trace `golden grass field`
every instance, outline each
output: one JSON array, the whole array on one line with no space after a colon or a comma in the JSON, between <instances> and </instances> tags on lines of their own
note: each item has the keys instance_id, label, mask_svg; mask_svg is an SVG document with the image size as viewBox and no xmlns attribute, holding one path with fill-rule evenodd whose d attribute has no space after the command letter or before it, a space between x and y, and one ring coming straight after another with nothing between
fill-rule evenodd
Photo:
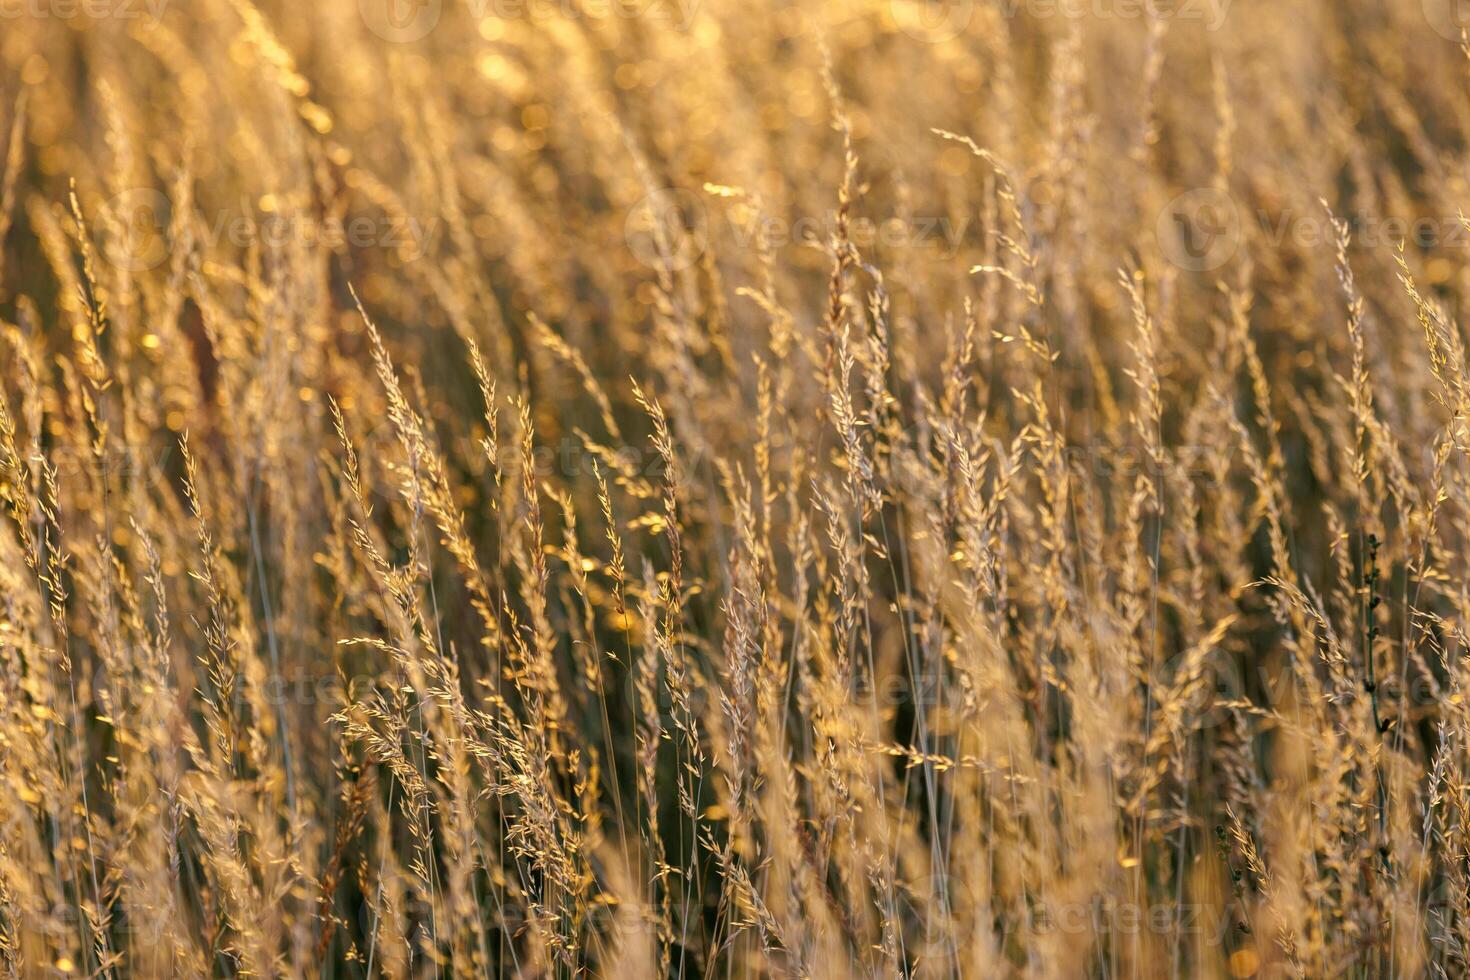
<instances>
[{"instance_id":1,"label":"golden grass field","mask_svg":"<svg viewBox=\"0 0 1470 980\"><path fill-rule=\"evenodd\" d=\"M0 975L12 977L1202 978L1470 976L1470 373L1462 315L1470 279L1470 2L1422 0L0 0Z\"/></svg>"}]
</instances>

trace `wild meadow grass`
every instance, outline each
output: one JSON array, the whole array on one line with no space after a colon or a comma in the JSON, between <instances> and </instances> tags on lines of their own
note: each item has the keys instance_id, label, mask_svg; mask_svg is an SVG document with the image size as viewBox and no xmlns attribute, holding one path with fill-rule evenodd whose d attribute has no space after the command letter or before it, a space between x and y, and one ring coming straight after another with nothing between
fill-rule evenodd
<instances>
[{"instance_id":1,"label":"wild meadow grass","mask_svg":"<svg viewBox=\"0 0 1470 980\"><path fill-rule=\"evenodd\" d=\"M0 0L0 975L15 977L1459 977L1470 973L1470 371L1460 313L1470 290L1470 49L1450 0L1056 0L391 0Z\"/></svg>"}]
</instances>

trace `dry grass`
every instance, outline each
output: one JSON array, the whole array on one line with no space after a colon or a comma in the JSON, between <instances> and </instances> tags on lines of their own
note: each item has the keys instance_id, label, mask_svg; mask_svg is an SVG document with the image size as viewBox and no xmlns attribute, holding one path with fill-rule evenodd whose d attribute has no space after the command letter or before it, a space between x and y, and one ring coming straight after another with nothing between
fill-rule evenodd
<instances>
[{"instance_id":1,"label":"dry grass","mask_svg":"<svg viewBox=\"0 0 1470 980\"><path fill-rule=\"evenodd\" d=\"M1466 976L1470 959L1470 373L1458 311L1470 291L1470 47L1454 41L1447 0L1192 0L1148 13L1140 3L963 0L940 11L909 0L354 3L349 0L0 0L0 968L12 977L995 977Z\"/></svg>"}]
</instances>

